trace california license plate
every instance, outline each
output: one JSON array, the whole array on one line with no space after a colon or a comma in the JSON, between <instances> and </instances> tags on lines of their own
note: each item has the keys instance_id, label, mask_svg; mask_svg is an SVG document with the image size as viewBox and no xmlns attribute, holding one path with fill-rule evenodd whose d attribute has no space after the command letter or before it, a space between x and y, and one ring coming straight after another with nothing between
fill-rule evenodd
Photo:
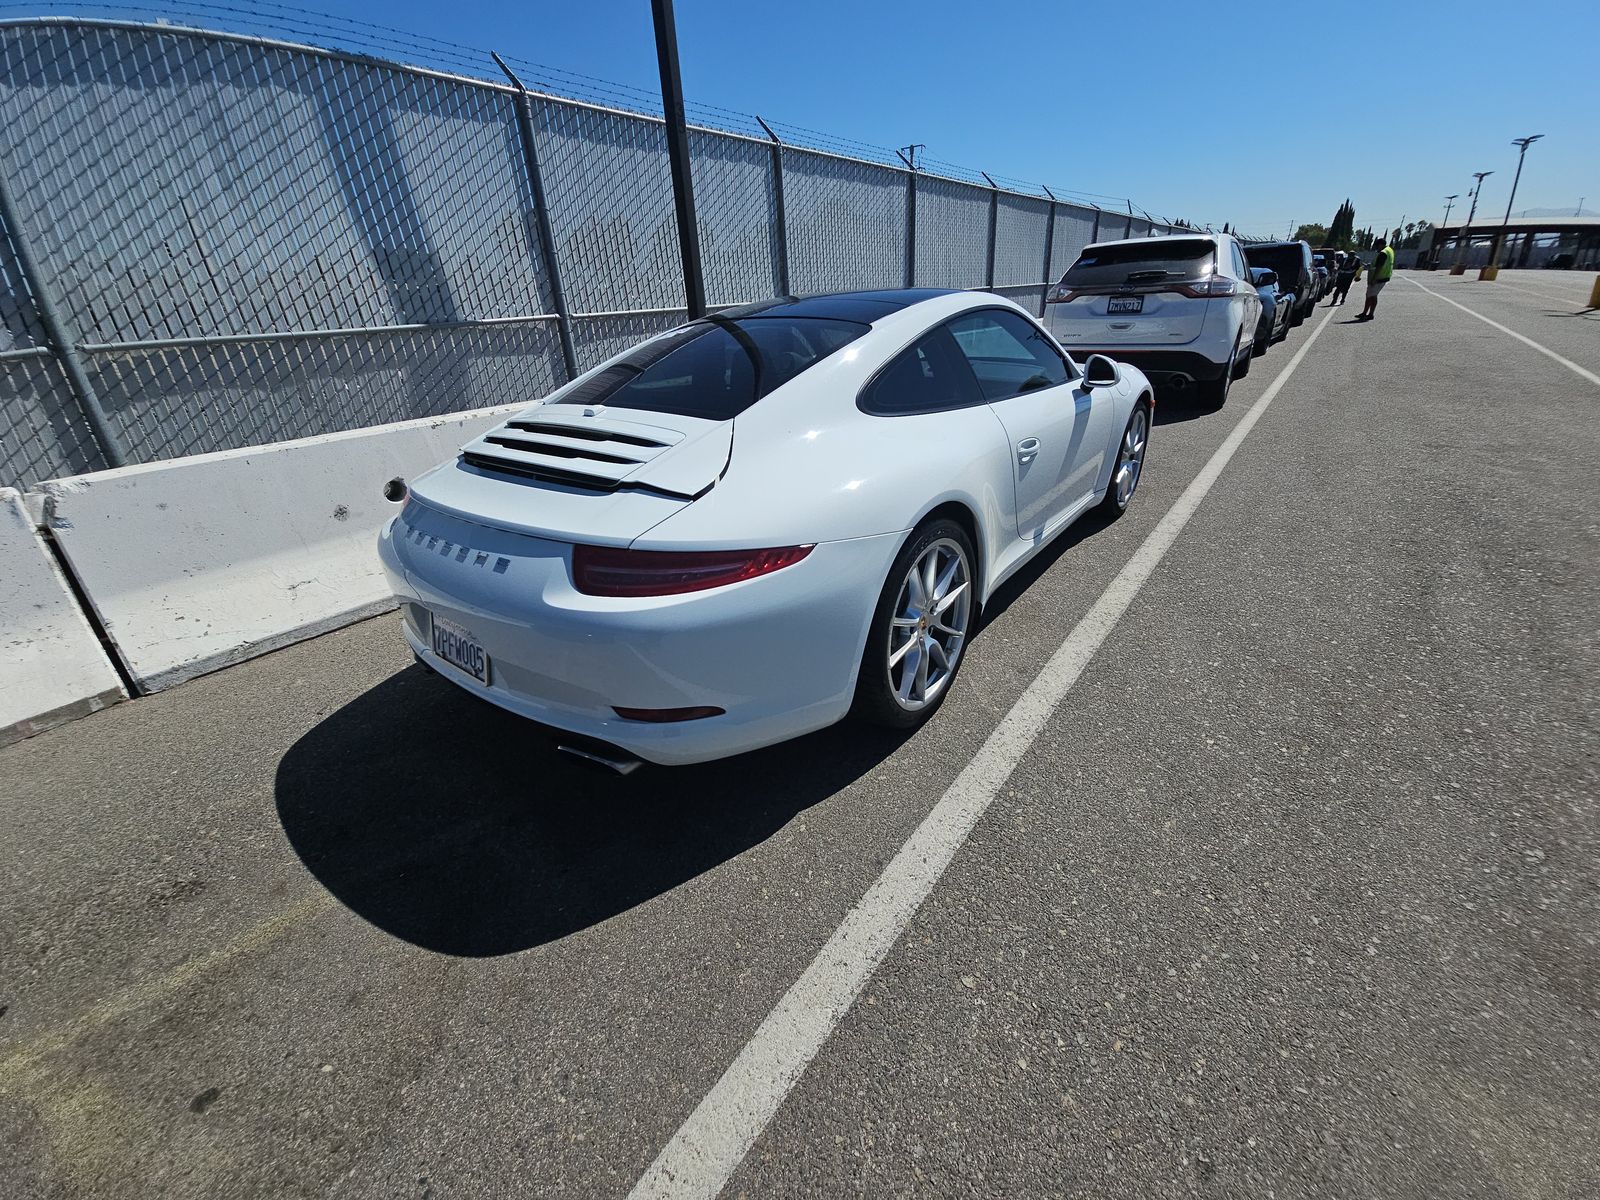
<instances>
[{"instance_id":1,"label":"california license plate","mask_svg":"<svg viewBox=\"0 0 1600 1200\"><path fill-rule=\"evenodd\" d=\"M1127 296L1128 297L1115 296L1108 298L1108 315L1142 313L1144 299L1143 295Z\"/></svg>"},{"instance_id":2,"label":"california license plate","mask_svg":"<svg viewBox=\"0 0 1600 1200\"><path fill-rule=\"evenodd\" d=\"M485 685L489 683L490 661L484 650L470 632L451 622L434 615L432 619L431 641L434 653L440 658L463 671Z\"/></svg>"}]
</instances>

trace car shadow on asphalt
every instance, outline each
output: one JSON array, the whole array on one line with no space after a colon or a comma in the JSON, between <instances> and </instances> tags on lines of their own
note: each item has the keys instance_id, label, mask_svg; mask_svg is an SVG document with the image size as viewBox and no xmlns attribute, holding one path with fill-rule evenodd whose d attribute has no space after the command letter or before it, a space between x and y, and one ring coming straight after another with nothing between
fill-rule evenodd
<instances>
[{"instance_id":1,"label":"car shadow on asphalt","mask_svg":"<svg viewBox=\"0 0 1600 1200\"><path fill-rule=\"evenodd\" d=\"M1114 521L1098 512L1090 512L1077 520L996 589L983 606L979 625L973 636L977 638L1066 554L1084 541L1109 527Z\"/></svg>"},{"instance_id":2,"label":"car shadow on asphalt","mask_svg":"<svg viewBox=\"0 0 1600 1200\"><path fill-rule=\"evenodd\" d=\"M440 953L472 958L507 954L561 939L660 895L763 841L803 811L867 773L896 749L905 736L846 724L755 753L690 768L643 767L628 777L615 777L558 753L548 731L468 695L420 665L413 664L326 717L292 746L280 764L275 781L278 816L295 851L316 880L358 915L396 937Z\"/></svg>"},{"instance_id":3,"label":"car shadow on asphalt","mask_svg":"<svg viewBox=\"0 0 1600 1200\"><path fill-rule=\"evenodd\" d=\"M1199 419L1217 414L1221 406L1201 399L1198 390L1192 387L1177 389L1169 387L1157 389L1152 423L1157 427Z\"/></svg>"}]
</instances>

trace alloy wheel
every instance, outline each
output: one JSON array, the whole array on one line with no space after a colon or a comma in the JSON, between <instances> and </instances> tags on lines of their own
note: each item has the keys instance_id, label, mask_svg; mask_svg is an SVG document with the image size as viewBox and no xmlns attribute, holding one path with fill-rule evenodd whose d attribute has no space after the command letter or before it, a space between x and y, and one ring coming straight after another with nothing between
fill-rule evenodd
<instances>
[{"instance_id":1,"label":"alloy wheel","mask_svg":"<svg viewBox=\"0 0 1600 1200\"><path fill-rule=\"evenodd\" d=\"M1132 498L1140 477L1148 440L1148 421L1144 408L1138 407L1129 422L1122 441L1114 481L1117 508L1124 508Z\"/></svg>"},{"instance_id":2,"label":"alloy wheel","mask_svg":"<svg viewBox=\"0 0 1600 1200\"><path fill-rule=\"evenodd\" d=\"M952 539L942 538L930 544L912 564L901 585L890 624L887 663L890 688L899 706L907 711L917 711L932 703L941 693L955 672L968 635L972 609L971 573L965 550Z\"/></svg>"}]
</instances>

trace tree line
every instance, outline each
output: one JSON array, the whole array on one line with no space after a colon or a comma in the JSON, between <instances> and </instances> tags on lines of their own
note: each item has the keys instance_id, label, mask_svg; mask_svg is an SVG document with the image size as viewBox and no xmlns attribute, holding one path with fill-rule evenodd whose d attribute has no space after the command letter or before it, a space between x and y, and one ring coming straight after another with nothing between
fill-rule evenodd
<instances>
[{"instance_id":1,"label":"tree line","mask_svg":"<svg viewBox=\"0 0 1600 1200\"><path fill-rule=\"evenodd\" d=\"M1327 224L1308 223L1300 225L1294 234L1294 240L1303 240L1316 248L1328 247L1345 250L1371 250L1380 235L1398 249L1419 248L1426 244L1434 226L1426 220L1407 222L1398 229L1373 231L1370 226L1363 229L1355 229L1355 210L1348 197L1338 208L1331 223Z\"/></svg>"}]
</instances>

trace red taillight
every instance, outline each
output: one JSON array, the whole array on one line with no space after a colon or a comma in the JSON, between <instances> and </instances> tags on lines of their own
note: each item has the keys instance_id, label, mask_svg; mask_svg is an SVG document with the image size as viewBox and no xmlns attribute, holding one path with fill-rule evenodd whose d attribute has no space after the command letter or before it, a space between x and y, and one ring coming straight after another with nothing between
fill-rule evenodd
<instances>
[{"instance_id":1,"label":"red taillight","mask_svg":"<svg viewBox=\"0 0 1600 1200\"><path fill-rule=\"evenodd\" d=\"M1074 290L1070 290L1059 286L1052 294L1047 297L1046 303L1066 303L1078 297L1080 293Z\"/></svg>"},{"instance_id":2,"label":"red taillight","mask_svg":"<svg viewBox=\"0 0 1600 1200\"><path fill-rule=\"evenodd\" d=\"M673 723L694 720L723 715L726 711L720 707L706 706L660 709L646 709L613 706L613 710L620 717L629 720L652 723Z\"/></svg>"},{"instance_id":3,"label":"red taillight","mask_svg":"<svg viewBox=\"0 0 1600 1200\"><path fill-rule=\"evenodd\" d=\"M1237 281L1224 277L1212 277L1208 279L1195 281L1179 285L1175 290L1184 295L1194 298L1203 298L1235 295L1238 289Z\"/></svg>"},{"instance_id":4,"label":"red taillight","mask_svg":"<svg viewBox=\"0 0 1600 1200\"><path fill-rule=\"evenodd\" d=\"M573 572L575 587L584 594L617 597L639 597L678 594L719 587L764 575L798 563L812 551L812 545L746 550L677 552L631 550L579 544L574 547Z\"/></svg>"}]
</instances>

